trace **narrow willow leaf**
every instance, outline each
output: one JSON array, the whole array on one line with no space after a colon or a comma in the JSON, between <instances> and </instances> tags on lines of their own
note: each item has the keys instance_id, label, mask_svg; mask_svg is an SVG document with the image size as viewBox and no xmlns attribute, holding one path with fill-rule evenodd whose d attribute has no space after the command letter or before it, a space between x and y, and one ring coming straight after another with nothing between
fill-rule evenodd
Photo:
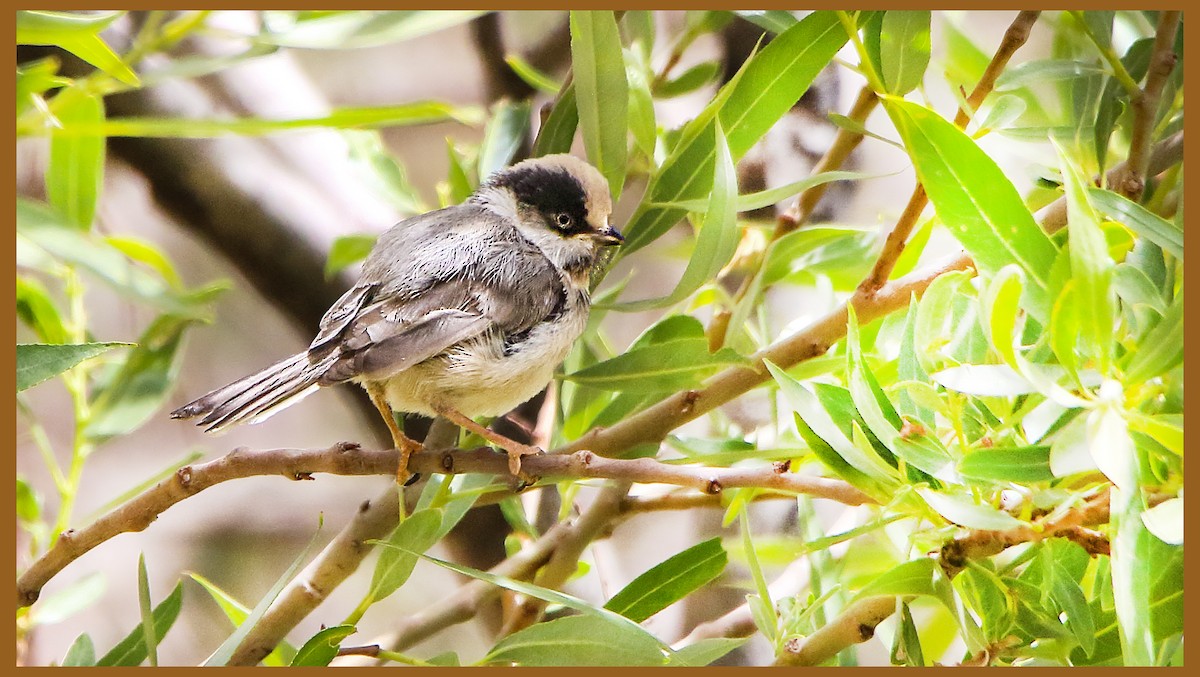
<instances>
[{"instance_id":1,"label":"narrow willow leaf","mask_svg":"<svg viewBox=\"0 0 1200 677\"><path fill-rule=\"evenodd\" d=\"M740 364L745 361L731 349L725 349L709 354L707 340L688 338L633 349L612 359L597 363L564 377L568 381L589 387L621 392L638 393L663 392L695 387L724 366Z\"/></svg>"},{"instance_id":2,"label":"narrow willow leaf","mask_svg":"<svg viewBox=\"0 0 1200 677\"><path fill-rule=\"evenodd\" d=\"M575 83L565 84L551 111L540 128L534 143L533 156L537 157L558 153L565 153L570 151L579 122Z\"/></svg>"},{"instance_id":3,"label":"narrow willow leaf","mask_svg":"<svg viewBox=\"0 0 1200 677\"><path fill-rule=\"evenodd\" d=\"M1011 263L1019 264L1026 276L1024 307L1043 324L1048 318L1051 304L1049 271L1057 255L1057 248L1037 224L1015 188L999 167L962 131L926 107L896 99L886 99L885 106L903 138L918 175L941 219L985 273L992 274Z\"/></svg>"},{"instance_id":4,"label":"narrow willow leaf","mask_svg":"<svg viewBox=\"0 0 1200 677\"><path fill-rule=\"evenodd\" d=\"M985 292L980 298L984 324L989 329L988 338L994 350L999 354L1006 364L1014 369L1019 369L1015 343L1020 340L1017 330L1017 323L1020 311L1019 302L1023 287L1021 268L1011 263L998 271L992 279Z\"/></svg>"},{"instance_id":5,"label":"narrow willow leaf","mask_svg":"<svg viewBox=\"0 0 1200 677\"><path fill-rule=\"evenodd\" d=\"M1109 401L1088 413L1085 427L1088 449L1096 465L1113 484L1127 491L1137 491L1138 464L1136 451L1118 404ZM1121 387L1113 381L1107 381L1102 387L1102 398L1107 398L1103 392L1111 386L1119 393Z\"/></svg>"},{"instance_id":6,"label":"narrow willow leaf","mask_svg":"<svg viewBox=\"0 0 1200 677\"><path fill-rule=\"evenodd\" d=\"M105 139L99 136L74 136L56 135L51 138L49 158L45 176L47 196L51 204L70 222L80 229L87 230L91 228L103 182L106 144ZM103 101L100 97L75 88L67 88L55 98L55 115L65 129L76 125L93 126L102 124L105 116Z\"/></svg>"},{"instance_id":7,"label":"narrow willow leaf","mask_svg":"<svg viewBox=\"0 0 1200 677\"><path fill-rule=\"evenodd\" d=\"M1144 207L1114 192L1093 187L1087 190L1088 199L1107 217L1119 221L1141 236L1153 242L1178 259L1183 261L1183 232L1177 225L1155 214Z\"/></svg>"},{"instance_id":8,"label":"narrow willow leaf","mask_svg":"<svg viewBox=\"0 0 1200 677\"><path fill-rule=\"evenodd\" d=\"M1106 83L1101 95L1094 118L1094 145L1096 152L1098 169L1102 173L1107 165L1108 149L1113 129L1121 112L1128 107L1128 92L1114 76L1106 76ZM1135 81L1140 81L1148 68L1150 57L1153 51L1154 38L1150 37L1132 42L1120 62Z\"/></svg>"},{"instance_id":9,"label":"narrow willow leaf","mask_svg":"<svg viewBox=\"0 0 1200 677\"><path fill-rule=\"evenodd\" d=\"M256 42L301 49L351 49L373 47L402 42L462 24L486 13L482 11L437 10L374 11L336 12L296 22L287 29L261 33L252 37Z\"/></svg>"},{"instance_id":10,"label":"narrow willow leaf","mask_svg":"<svg viewBox=\"0 0 1200 677\"><path fill-rule=\"evenodd\" d=\"M832 182L862 180L885 176L846 171L830 171L815 174L805 179L762 191L738 195L736 199L736 211L741 212L751 211L776 204L787 198L814 187ZM703 211L711 202L707 199L697 199L657 205L657 206L685 208L689 211ZM793 233L808 232L807 228ZM844 232L858 232L848 230Z\"/></svg>"},{"instance_id":11,"label":"narrow willow leaf","mask_svg":"<svg viewBox=\"0 0 1200 677\"><path fill-rule=\"evenodd\" d=\"M588 158L608 180L614 203L620 198L625 178L627 150L628 87L619 33L613 11L571 11L570 16L571 50L576 99L580 128Z\"/></svg>"},{"instance_id":12,"label":"narrow willow leaf","mask_svg":"<svg viewBox=\"0 0 1200 677\"><path fill-rule=\"evenodd\" d=\"M1152 548L1156 539L1146 528L1141 518L1145 506L1136 482L1130 491L1119 486L1113 487L1110 494L1112 588L1118 625L1123 664L1127 666L1153 665L1155 653L1151 621L1155 614L1151 606L1155 567L1146 566L1146 562L1154 562Z\"/></svg>"},{"instance_id":13,"label":"narrow willow leaf","mask_svg":"<svg viewBox=\"0 0 1200 677\"><path fill-rule=\"evenodd\" d=\"M999 447L979 449L968 453L958 462L958 470L962 476L1005 483L1020 483L1024 484L1050 480L1055 477L1050 467L1050 446L1026 446L1024 447Z\"/></svg>"},{"instance_id":14,"label":"narrow willow leaf","mask_svg":"<svg viewBox=\"0 0 1200 677\"><path fill-rule=\"evenodd\" d=\"M649 67L641 60L640 51L635 49L624 49L626 74L629 90L628 118L630 131L633 136L636 147L649 160L654 161L658 135L657 120L649 80Z\"/></svg>"},{"instance_id":15,"label":"narrow willow leaf","mask_svg":"<svg viewBox=\"0 0 1200 677\"><path fill-rule=\"evenodd\" d=\"M720 72L720 66L715 62L707 61L693 66L677 77L661 84L654 92L660 99L670 98L680 96L694 91L714 80Z\"/></svg>"},{"instance_id":16,"label":"narrow willow leaf","mask_svg":"<svg viewBox=\"0 0 1200 677\"><path fill-rule=\"evenodd\" d=\"M953 614L954 610L953 592L949 581L932 558L919 558L898 565L876 577L866 585L853 598L859 600L877 596L905 596L914 595L929 596L945 605Z\"/></svg>"},{"instance_id":17,"label":"narrow willow leaf","mask_svg":"<svg viewBox=\"0 0 1200 677\"><path fill-rule=\"evenodd\" d=\"M398 525L394 531L384 543L390 546L380 552L368 594L375 601L380 601L391 595L408 580L416 564L417 554L422 553L436 542L442 521L442 511L438 509L428 509L415 512Z\"/></svg>"},{"instance_id":18,"label":"narrow willow leaf","mask_svg":"<svg viewBox=\"0 0 1200 677\"><path fill-rule=\"evenodd\" d=\"M41 343L54 344L62 344L67 342L67 335L59 312L54 301L44 286L34 278L17 275L16 280L16 303L17 315L21 321L35 331Z\"/></svg>"},{"instance_id":19,"label":"narrow willow leaf","mask_svg":"<svg viewBox=\"0 0 1200 677\"><path fill-rule=\"evenodd\" d=\"M513 71L527 84L544 94L555 95L559 92L561 85L550 76L539 70L518 54L513 53L505 56L505 61Z\"/></svg>"},{"instance_id":20,"label":"narrow willow leaf","mask_svg":"<svg viewBox=\"0 0 1200 677\"><path fill-rule=\"evenodd\" d=\"M95 136L151 138L214 138L228 135L259 136L312 128L355 129L425 124L448 121L455 121L464 124L478 124L484 117L482 110L471 106L458 106L436 101L421 101L405 104L371 107L352 107L340 108L325 116L283 119L250 118L214 119L132 117L110 117L100 123L45 130L53 136Z\"/></svg>"},{"instance_id":21,"label":"narrow willow leaf","mask_svg":"<svg viewBox=\"0 0 1200 677\"><path fill-rule=\"evenodd\" d=\"M101 387L94 390L91 403L92 414L82 430L89 439L100 440L129 433L142 425L163 405L177 381L181 357L180 348L186 330L198 320L192 318L166 315L157 319L143 332L134 348L130 350L116 371Z\"/></svg>"},{"instance_id":22,"label":"narrow willow leaf","mask_svg":"<svg viewBox=\"0 0 1200 677\"><path fill-rule=\"evenodd\" d=\"M256 626L284 588L300 570L309 553L317 542L323 522L323 516L317 530L309 542L272 586L237 629L204 661L203 666L218 666L227 665L233 654L252 629Z\"/></svg>"},{"instance_id":23,"label":"narrow willow leaf","mask_svg":"<svg viewBox=\"0 0 1200 677\"><path fill-rule=\"evenodd\" d=\"M918 488L917 491L930 507L952 523L974 529L1001 530L1021 527L1023 523L1010 515L988 505L980 504L969 498Z\"/></svg>"},{"instance_id":24,"label":"narrow willow leaf","mask_svg":"<svg viewBox=\"0 0 1200 677\"><path fill-rule=\"evenodd\" d=\"M1041 59L1021 63L1006 69L996 80L995 91L1000 92L1012 91L1034 84L1040 84L1057 80L1068 80L1085 76L1104 74L1104 69L1097 64L1069 59Z\"/></svg>"},{"instance_id":25,"label":"narrow willow leaf","mask_svg":"<svg viewBox=\"0 0 1200 677\"><path fill-rule=\"evenodd\" d=\"M190 571L188 575L206 591L236 629L250 615L250 609L206 577ZM289 665L296 652L296 648L286 641L282 641L262 661L264 665L272 667L280 667Z\"/></svg>"},{"instance_id":26,"label":"narrow willow leaf","mask_svg":"<svg viewBox=\"0 0 1200 677\"><path fill-rule=\"evenodd\" d=\"M700 640L695 643L683 647L675 651L667 665L683 667L697 667L706 666L748 642L750 638L723 638L715 637Z\"/></svg>"},{"instance_id":27,"label":"narrow willow leaf","mask_svg":"<svg viewBox=\"0 0 1200 677\"><path fill-rule=\"evenodd\" d=\"M1075 284L1075 299L1083 343L1088 353L1097 359L1099 372L1107 373L1112 353L1115 298L1112 287L1113 262L1109 256L1105 239L1096 214L1089 203L1086 188L1087 182L1075 165L1068 159L1062 147L1052 138L1059 157L1067 201L1069 244L1072 280Z\"/></svg>"},{"instance_id":28,"label":"narrow willow leaf","mask_svg":"<svg viewBox=\"0 0 1200 677\"><path fill-rule=\"evenodd\" d=\"M100 33L126 12L104 12L92 15L43 11L18 11L16 23L17 32L16 37L17 44L38 45L56 45L84 60L127 85L136 86L140 84L137 76L107 44L99 37Z\"/></svg>"},{"instance_id":29,"label":"narrow willow leaf","mask_svg":"<svg viewBox=\"0 0 1200 677\"><path fill-rule=\"evenodd\" d=\"M920 85L929 62L931 47L930 29L931 15L930 11L894 10L883 13L880 37L879 71L888 94L903 95Z\"/></svg>"},{"instance_id":30,"label":"narrow willow leaf","mask_svg":"<svg viewBox=\"0 0 1200 677\"><path fill-rule=\"evenodd\" d=\"M292 666L327 666L336 657L342 641L357 631L356 627L352 625L339 625L322 629L308 640L296 653L290 664Z\"/></svg>"},{"instance_id":31,"label":"narrow willow leaf","mask_svg":"<svg viewBox=\"0 0 1200 677\"><path fill-rule=\"evenodd\" d=\"M1143 383L1176 367L1183 362L1184 337L1183 318L1184 306L1182 288L1163 317L1142 342L1138 349L1130 354L1128 365L1125 369L1125 383Z\"/></svg>"},{"instance_id":32,"label":"narrow willow leaf","mask_svg":"<svg viewBox=\"0 0 1200 677\"><path fill-rule=\"evenodd\" d=\"M144 553L139 554L137 582L139 605L142 623L141 628L150 667L158 667L158 655L157 650L159 637L155 631L148 578L148 573L146 569Z\"/></svg>"},{"instance_id":33,"label":"narrow willow leaf","mask_svg":"<svg viewBox=\"0 0 1200 677\"><path fill-rule=\"evenodd\" d=\"M99 666L139 666L147 657L147 648L143 626L136 628L95 663ZM178 616L182 606L182 581L179 581L169 596L155 606L151 613L155 636L161 638L165 636Z\"/></svg>"},{"instance_id":34,"label":"narrow willow leaf","mask_svg":"<svg viewBox=\"0 0 1200 677\"><path fill-rule=\"evenodd\" d=\"M533 625L506 637L494 646L482 662L489 664L500 664L526 666L661 666L666 660L657 641L646 633L631 631L627 626L617 625L595 616L582 615L566 617Z\"/></svg>"},{"instance_id":35,"label":"narrow willow leaf","mask_svg":"<svg viewBox=\"0 0 1200 677\"><path fill-rule=\"evenodd\" d=\"M68 344L20 344L16 345L17 371L17 393L60 374L88 359L101 354L116 347L134 345L129 343L108 342L102 343Z\"/></svg>"},{"instance_id":36,"label":"narrow willow leaf","mask_svg":"<svg viewBox=\"0 0 1200 677\"><path fill-rule=\"evenodd\" d=\"M625 230L627 240L620 255L626 256L657 239L684 216L684 210L656 207L652 205L700 198L707 193L716 149L708 142L714 137L708 129L719 116L733 160L738 160L799 100L815 78L848 39L834 12L817 10L778 36L748 60L735 76L685 130L685 134L652 179L641 204L630 218Z\"/></svg>"},{"instance_id":37,"label":"narrow willow leaf","mask_svg":"<svg viewBox=\"0 0 1200 677\"><path fill-rule=\"evenodd\" d=\"M740 233L736 217L737 180L736 171L721 126L718 122L715 126L717 157L714 167L713 187L703 222L696 240L696 244L683 275L672 292L664 297L622 303L613 308L627 312L633 312L672 305L686 298L714 277L731 259L737 247Z\"/></svg>"},{"instance_id":38,"label":"narrow willow leaf","mask_svg":"<svg viewBox=\"0 0 1200 677\"><path fill-rule=\"evenodd\" d=\"M892 665L925 666L925 661L919 635L908 604L902 601L900 605L900 626L894 637L891 655Z\"/></svg>"},{"instance_id":39,"label":"narrow willow leaf","mask_svg":"<svg viewBox=\"0 0 1200 677\"><path fill-rule=\"evenodd\" d=\"M1163 414L1148 416L1135 411L1125 411L1130 431L1141 433L1148 436L1161 445L1165 449L1182 457L1184 449L1183 415Z\"/></svg>"},{"instance_id":40,"label":"narrow willow leaf","mask_svg":"<svg viewBox=\"0 0 1200 677\"><path fill-rule=\"evenodd\" d=\"M667 649L665 645L638 624L621 615L573 596L530 583L516 580L443 560L421 553L421 558L454 572L550 603L561 605L625 630L624 636L629 637L636 635L651 639L658 649ZM389 543L379 543L387 548L395 548Z\"/></svg>"},{"instance_id":41,"label":"narrow willow leaf","mask_svg":"<svg viewBox=\"0 0 1200 677\"><path fill-rule=\"evenodd\" d=\"M96 664L94 644L88 634L84 633L79 635L69 648L62 661L61 665L65 667L73 667L92 666Z\"/></svg>"},{"instance_id":42,"label":"narrow willow leaf","mask_svg":"<svg viewBox=\"0 0 1200 677\"><path fill-rule=\"evenodd\" d=\"M722 573L728 561L728 557L721 544L720 538L714 538L691 547L665 560L637 577L616 594L605 604L605 608L638 622L643 621L709 583Z\"/></svg>"},{"instance_id":43,"label":"narrow willow leaf","mask_svg":"<svg viewBox=\"0 0 1200 677\"><path fill-rule=\"evenodd\" d=\"M484 138L479 149L478 174L481 180L511 163L529 132L531 102L527 100L518 102L504 101L497 105L485 130Z\"/></svg>"},{"instance_id":44,"label":"narrow willow leaf","mask_svg":"<svg viewBox=\"0 0 1200 677\"><path fill-rule=\"evenodd\" d=\"M736 10L734 13L759 27L776 34L786 31L798 22L791 12L784 10Z\"/></svg>"}]
</instances>

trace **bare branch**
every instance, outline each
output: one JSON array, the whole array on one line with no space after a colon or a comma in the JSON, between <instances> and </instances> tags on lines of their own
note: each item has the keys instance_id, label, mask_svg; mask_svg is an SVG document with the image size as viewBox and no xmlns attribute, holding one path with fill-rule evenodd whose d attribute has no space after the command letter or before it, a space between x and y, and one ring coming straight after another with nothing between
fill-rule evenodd
<instances>
[{"instance_id":1,"label":"bare branch","mask_svg":"<svg viewBox=\"0 0 1200 677\"><path fill-rule=\"evenodd\" d=\"M1174 50L1175 37L1181 18L1181 11L1164 11L1160 13L1154 45L1144 86L1131 102L1133 113L1130 146L1126 169L1111 185L1113 189L1136 202L1143 193L1150 163L1150 146L1156 113L1165 83L1179 57Z\"/></svg>"},{"instance_id":2,"label":"bare branch","mask_svg":"<svg viewBox=\"0 0 1200 677\"><path fill-rule=\"evenodd\" d=\"M776 665L803 666L817 665L835 656L845 648L872 639L876 626L895 611L898 599L893 596L882 596L863 599L853 603L834 619L804 639L793 639L786 643L783 651L777 656Z\"/></svg>"},{"instance_id":3,"label":"bare branch","mask_svg":"<svg viewBox=\"0 0 1200 677\"><path fill-rule=\"evenodd\" d=\"M967 98L966 103L969 109L960 107L954 121L957 126L964 128L981 103L994 88L996 80L1004 70L1013 55L1028 39L1031 30L1041 11L1021 11L1007 29L994 55L973 91Z\"/></svg>"}]
</instances>

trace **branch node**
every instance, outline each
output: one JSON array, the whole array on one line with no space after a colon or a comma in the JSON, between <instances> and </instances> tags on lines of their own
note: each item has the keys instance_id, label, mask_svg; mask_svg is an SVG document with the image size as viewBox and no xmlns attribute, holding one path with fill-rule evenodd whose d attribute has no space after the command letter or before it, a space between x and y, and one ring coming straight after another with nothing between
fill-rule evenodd
<instances>
[{"instance_id":1,"label":"branch node","mask_svg":"<svg viewBox=\"0 0 1200 677\"><path fill-rule=\"evenodd\" d=\"M454 468L454 462L453 455L448 451L443 453L440 462L442 469L447 473L452 473Z\"/></svg>"},{"instance_id":2,"label":"branch node","mask_svg":"<svg viewBox=\"0 0 1200 677\"><path fill-rule=\"evenodd\" d=\"M790 469L791 459L784 459L786 460L774 462L772 465L773 471L777 474L782 474L787 473Z\"/></svg>"},{"instance_id":3,"label":"branch node","mask_svg":"<svg viewBox=\"0 0 1200 677\"><path fill-rule=\"evenodd\" d=\"M367 513L371 506L370 500L364 500L359 507L359 513Z\"/></svg>"},{"instance_id":4,"label":"branch node","mask_svg":"<svg viewBox=\"0 0 1200 677\"><path fill-rule=\"evenodd\" d=\"M691 413L694 408L694 406L700 396L700 392L693 389L685 392L682 396L683 401L680 409L680 413L685 415Z\"/></svg>"},{"instance_id":5,"label":"branch node","mask_svg":"<svg viewBox=\"0 0 1200 677\"><path fill-rule=\"evenodd\" d=\"M193 474L192 466L188 465L180 468L175 472L176 479L181 488L188 489L191 485ZM237 451L236 449L235 452L231 452L230 456Z\"/></svg>"},{"instance_id":6,"label":"branch node","mask_svg":"<svg viewBox=\"0 0 1200 677\"><path fill-rule=\"evenodd\" d=\"M595 459L594 453L588 450L583 450L575 454L580 463L585 467L590 467Z\"/></svg>"},{"instance_id":7,"label":"branch node","mask_svg":"<svg viewBox=\"0 0 1200 677\"><path fill-rule=\"evenodd\" d=\"M67 545L75 540L76 530L72 528L68 528L61 533L58 538L58 542L62 545Z\"/></svg>"},{"instance_id":8,"label":"branch node","mask_svg":"<svg viewBox=\"0 0 1200 677\"><path fill-rule=\"evenodd\" d=\"M708 494L713 495L720 494L724 488L718 478L710 478L704 490Z\"/></svg>"},{"instance_id":9,"label":"branch node","mask_svg":"<svg viewBox=\"0 0 1200 677\"><path fill-rule=\"evenodd\" d=\"M335 444L335 450L343 453L360 449L361 448L361 444L357 442L347 441L341 441Z\"/></svg>"},{"instance_id":10,"label":"branch node","mask_svg":"<svg viewBox=\"0 0 1200 677\"><path fill-rule=\"evenodd\" d=\"M295 471L290 474L290 478L294 481L314 481L315 479L311 472L305 471Z\"/></svg>"},{"instance_id":11,"label":"branch node","mask_svg":"<svg viewBox=\"0 0 1200 677\"><path fill-rule=\"evenodd\" d=\"M858 626L858 633L861 641L864 642L872 638L875 633L875 626L863 623Z\"/></svg>"}]
</instances>

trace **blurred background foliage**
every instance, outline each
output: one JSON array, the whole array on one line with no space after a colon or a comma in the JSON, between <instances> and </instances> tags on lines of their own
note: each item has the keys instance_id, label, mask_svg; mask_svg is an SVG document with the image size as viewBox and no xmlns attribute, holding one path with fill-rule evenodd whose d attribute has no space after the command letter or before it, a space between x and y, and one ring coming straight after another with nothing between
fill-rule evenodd
<instances>
[{"instance_id":1,"label":"blurred background foliage","mask_svg":"<svg viewBox=\"0 0 1200 677\"><path fill-rule=\"evenodd\" d=\"M472 622L375 657L410 664L762 664L806 661L805 649L849 619L873 630L816 661L835 664L1183 664L1183 167L1183 23L1164 12L1042 12L1027 43L999 73L988 69L1012 12L637 12L17 12L17 573L64 538L186 464L236 448L322 447L346 439L381 445L388 439L354 388L326 393L261 425L212 441L164 417L169 408L303 346L322 313L349 283L378 233L403 217L464 200L490 172L527 156L574 151L607 176L627 242L597 277L592 323L548 391L495 425L514 437L535 429L546 448L559 448L754 361L852 299L870 308L884 282L932 270L961 249L974 261L938 276L889 312L849 313L820 353L793 365L761 364L770 381L654 442L618 452L693 467L770 468L846 481L872 500L856 507L748 486L688 510L631 512L607 538L588 545L563 587L481 574L529 546L597 494L597 480L559 481L468 511L489 477L436 478L416 488L421 500L378 553L263 661L270 665L354 662L336 649L374 644L394 621L441 599L473 576L507 591L477 608ZM23 664L224 663L287 579L388 479L323 477L315 486L259 477L216 487L174 509L145 531L97 546L17 611L17 659ZM684 494L636 483L627 499L668 504ZM523 624L512 610L531 598L544 606ZM896 248L886 237L899 220L912 231ZM995 86L978 102L968 96L982 79ZM854 615L883 598L881 618Z\"/></svg>"}]
</instances>

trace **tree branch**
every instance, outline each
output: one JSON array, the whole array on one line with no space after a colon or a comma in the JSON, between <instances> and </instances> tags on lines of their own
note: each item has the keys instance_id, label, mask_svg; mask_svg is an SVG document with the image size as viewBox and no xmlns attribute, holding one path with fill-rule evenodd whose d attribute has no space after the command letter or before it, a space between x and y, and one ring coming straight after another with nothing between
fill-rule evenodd
<instances>
[{"instance_id":1,"label":"tree branch","mask_svg":"<svg viewBox=\"0 0 1200 677\"><path fill-rule=\"evenodd\" d=\"M1125 172L1110 185L1117 191L1132 200L1138 201L1144 190L1150 164L1150 146L1155 118L1164 85L1175 65L1178 56L1174 51L1175 36L1181 19L1181 11L1164 11L1160 13L1154 45L1144 86L1131 102L1133 113L1130 148Z\"/></svg>"},{"instance_id":2,"label":"tree branch","mask_svg":"<svg viewBox=\"0 0 1200 677\"><path fill-rule=\"evenodd\" d=\"M55 545L29 567L17 582L17 607L33 604L45 583L77 558L118 534L143 530L161 514L179 502L221 482L253 476L280 475L295 480L310 480L315 473L343 475L394 475L399 456L395 449L366 450L348 442L325 449L279 449L250 451L242 447L207 463L185 466L169 477L86 527L64 532ZM672 484L715 495L729 488L758 487L797 494L802 493L854 505L874 502L844 481L778 471L776 465L753 468L712 468L667 464L649 458L626 460L602 458L586 450L567 455L545 455L525 458L524 471L541 477L612 479L627 482ZM410 468L416 473L481 473L508 477L507 458L487 448L471 450L450 449L418 452L410 460ZM360 541L385 536L390 527L380 535L362 536L362 530L383 529L388 518L395 522L398 506L395 491L391 489L373 503L366 503L357 520L363 523L355 532L338 536L351 553L367 553ZM329 580L315 587L326 590Z\"/></svg>"},{"instance_id":3,"label":"tree branch","mask_svg":"<svg viewBox=\"0 0 1200 677\"><path fill-rule=\"evenodd\" d=\"M893 596L882 596L863 599L853 603L834 619L806 638L789 640L776 659L776 665L797 666L808 666L817 665L835 656L845 648L871 639L878 624L891 615L896 610L897 598Z\"/></svg>"}]
</instances>

